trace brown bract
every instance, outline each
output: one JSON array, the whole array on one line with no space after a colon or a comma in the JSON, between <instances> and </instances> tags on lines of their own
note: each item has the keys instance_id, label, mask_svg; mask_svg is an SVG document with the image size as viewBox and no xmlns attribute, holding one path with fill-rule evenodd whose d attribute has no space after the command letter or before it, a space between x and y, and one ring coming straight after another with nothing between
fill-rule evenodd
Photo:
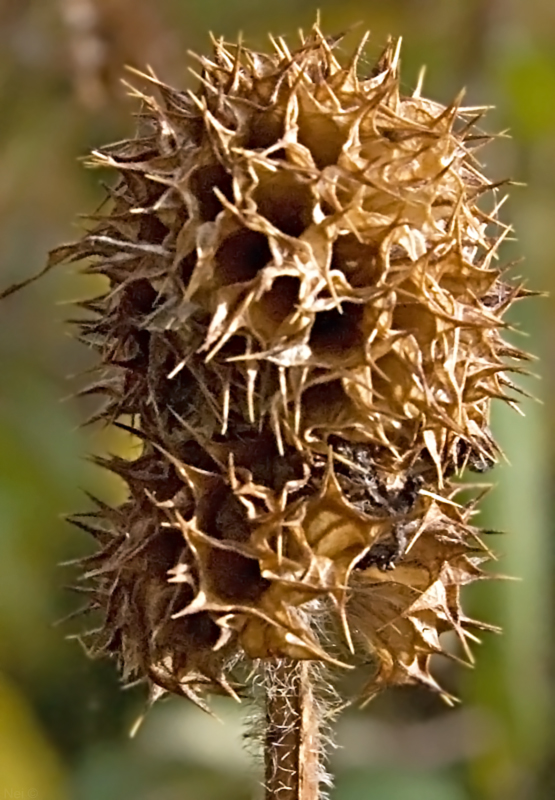
<instances>
[{"instance_id":1,"label":"brown bract","mask_svg":"<svg viewBox=\"0 0 555 800\"><path fill-rule=\"evenodd\" d=\"M496 189L482 176L473 151L487 139L475 126L482 111L400 95L397 46L388 46L369 75L360 74L359 49L344 66L336 58L336 44L314 27L296 51L276 40L269 55L215 40L212 58L200 58L199 90L181 93L146 75L157 97L142 95L138 135L93 153L92 164L117 170L120 180L109 192L109 210L97 216L81 241L53 251L50 264L86 259L85 271L108 278L106 294L82 304L89 314L80 324L80 338L98 351L97 376L87 390L107 399L97 417L109 423L127 418L142 443L142 453L134 462L112 457L101 462L127 482L130 496L120 508L105 507L76 521L99 539L99 552L85 560L85 578L92 583L92 607L103 611L103 628L92 633L91 653L117 656L126 678L147 678L153 686L199 699L203 691L235 692L231 668L241 658L317 659L337 664L339 647L318 635L319 617L332 617L344 642L342 662L361 649L375 660L365 697L386 685L420 682L438 688L428 669L431 655L441 652L440 633L455 631L466 655L475 622L466 618L459 605L460 587L483 576L479 564L489 555L470 521L471 507L457 505L451 477L467 464L485 470L499 453L489 430L490 403L512 387L505 370L525 355L502 340L503 312L526 290L504 282L494 259L507 230L497 219Z\"/></svg>"}]
</instances>

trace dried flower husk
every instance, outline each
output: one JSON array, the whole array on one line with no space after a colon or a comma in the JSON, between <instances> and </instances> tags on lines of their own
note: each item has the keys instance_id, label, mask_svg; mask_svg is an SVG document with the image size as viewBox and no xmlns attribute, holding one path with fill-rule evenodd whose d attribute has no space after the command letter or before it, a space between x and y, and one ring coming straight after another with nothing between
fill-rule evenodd
<instances>
[{"instance_id":1,"label":"dried flower husk","mask_svg":"<svg viewBox=\"0 0 555 800\"><path fill-rule=\"evenodd\" d=\"M85 578L93 584L91 607L104 612L103 628L92 633L91 653L117 656L126 679L145 678L158 690L185 694L200 703L203 692L236 692L232 674L237 659L286 658L338 662L337 652L318 636L303 609L335 617L348 651L368 650L377 665L365 690L367 698L384 686L418 682L439 689L429 670L430 656L442 652L440 633L455 631L465 657L477 622L464 617L459 600L460 587L484 576L480 564L490 555L470 521L473 506L457 504L453 475L468 465L485 470L500 452L489 430L490 405L495 397L514 405L508 373L525 354L502 340L504 311L527 290L507 282L496 264L497 251L508 230L497 218L496 189L481 173L473 151L487 138L475 128L482 111L399 93L399 47L389 43L369 76L359 75L360 46L346 66L338 63L332 42L315 26L296 51L279 39L267 55L215 40L212 58L200 58L200 89L180 92L146 75L157 96L142 95L138 136L94 152L91 164L116 169L120 180L109 192L110 208L97 216L81 241L52 251L50 264L86 260L85 271L106 276L109 286L103 296L81 304L90 314L80 324L80 338L98 351L97 379L85 390L106 397L97 418L120 425L125 417L143 445L136 461L108 457L101 463L128 482L129 498L117 509L105 507L75 520L99 539L99 551L85 561ZM494 196L488 211L482 197Z\"/></svg>"}]
</instances>

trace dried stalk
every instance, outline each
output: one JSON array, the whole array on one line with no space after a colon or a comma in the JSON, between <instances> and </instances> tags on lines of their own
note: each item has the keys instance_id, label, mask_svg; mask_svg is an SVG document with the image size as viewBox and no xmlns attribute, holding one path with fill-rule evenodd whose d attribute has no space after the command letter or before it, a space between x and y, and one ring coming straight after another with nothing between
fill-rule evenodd
<instances>
[{"instance_id":1,"label":"dried stalk","mask_svg":"<svg viewBox=\"0 0 555 800\"><path fill-rule=\"evenodd\" d=\"M318 800L321 776L320 759L321 753L319 712L314 694L313 667L310 662L281 659L274 662L267 662L264 667L266 694L266 726L264 742L265 800Z\"/></svg>"},{"instance_id":2,"label":"dried stalk","mask_svg":"<svg viewBox=\"0 0 555 800\"><path fill-rule=\"evenodd\" d=\"M126 679L148 680L152 695L172 692L205 707L203 695L233 691L233 665L255 662L255 696L262 675L266 702L263 720L267 800L316 800L327 777L321 769L322 726L328 722L329 683L317 672L316 661L333 665L339 642L319 630L326 615L339 631L357 631L348 663L371 659L375 667L360 695L366 701L386 687L420 684L446 695L430 673L431 658L441 652L440 635L452 628L470 664L474 628L492 628L467 617L460 606L460 588L487 576L480 564L492 555L471 523L475 505L453 502L459 486L451 477L467 467L483 473L500 455L489 428L491 398L515 404L510 376L528 356L502 339L503 315L512 302L531 293L494 266L498 248L511 230L497 218L497 186L479 172L473 151L489 139L476 124L485 109L460 107L460 97L448 107L401 91L398 44L389 42L368 78L361 77L356 66L367 36L343 68L334 56L335 42L315 25L293 53L282 39L272 39L274 51L264 56L214 38L212 57L199 57L202 80L196 93L183 92L146 75L157 96L134 90L141 101L139 132L129 140L95 150L91 164L119 172L119 182L107 192L111 202L78 242L53 249L43 273L61 263L85 262L84 272L104 275L110 290L77 305L87 313L79 323L79 339L100 353L91 382L80 393L102 395L104 403L93 419L119 425L141 439L142 451L134 460L113 456L94 460L127 483L130 491L118 507L96 499L96 509L76 516L73 523L96 538L98 550L80 561L93 613L103 615L102 625L87 632L90 655L116 658ZM148 0L63 0L89 101L122 61L149 63L147 43L166 58L152 24L138 25L140 7L158 13ZM123 35L98 63L93 57L109 40L103 30ZM29 280L3 291L0 298L22 288ZM492 211L481 204L490 191Z\"/></svg>"}]
</instances>

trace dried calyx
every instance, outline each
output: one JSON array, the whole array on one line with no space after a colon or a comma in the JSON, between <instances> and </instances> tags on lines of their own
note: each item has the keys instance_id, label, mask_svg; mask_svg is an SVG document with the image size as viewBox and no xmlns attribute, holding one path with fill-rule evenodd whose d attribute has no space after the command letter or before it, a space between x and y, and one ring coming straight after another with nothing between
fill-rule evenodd
<instances>
[{"instance_id":1,"label":"dried calyx","mask_svg":"<svg viewBox=\"0 0 555 800\"><path fill-rule=\"evenodd\" d=\"M483 576L480 565L489 555L471 521L473 506L457 504L453 477L467 465L484 471L499 455L489 429L490 403L496 397L512 403L507 369L526 355L501 339L503 313L526 290L506 282L494 259L507 230L498 220L495 188L482 176L473 151L487 139L474 127L482 112L399 93L398 47L389 44L368 76L359 75L359 48L345 66L336 61L335 46L316 26L293 52L279 39L267 55L215 40L212 58L200 58L200 89L181 93L148 76L155 97L143 95L138 136L95 152L91 163L119 172L108 212L98 216L81 241L53 251L50 264L86 259L85 271L107 277L106 294L82 304L89 315L80 322L80 338L99 352L95 382L85 390L105 396L99 419L128 426L143 442L138 459L107 458L100 462L128 482L129 498L115 509L98 502L97 510L75 520L98 539L98 552L83 561L85 579L92 583L91 608L103 611L104 626L91 634L90 652L117 656L126 679L147 678L154 690L185 694L201 704L205 692L236 692L232 666L242 659L312 659L337 664L337 650L316 634L319 614L331 616L345 644L340 662L363 650L372 660L365 698L384 686L420 682L440 690L429 671L430 656L441 652L440 633L454 630L467 657L476 622L464 616L459 603L460 587Z\"/></svg>"}]
</instances>

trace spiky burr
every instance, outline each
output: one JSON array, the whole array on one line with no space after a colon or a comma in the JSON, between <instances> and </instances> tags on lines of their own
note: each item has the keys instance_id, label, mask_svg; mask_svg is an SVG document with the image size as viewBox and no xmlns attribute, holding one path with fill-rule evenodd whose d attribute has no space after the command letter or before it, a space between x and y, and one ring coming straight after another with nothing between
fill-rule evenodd
<instances>
[{"instance_id":1,"label":"spiky burr","mask_svg":"<svg viewBox=\"0 0 555 800\"><path fill-rule=\"evenodd\" d=\"M153 95L136 92L141 104L139 130L132 139L95 151L91 163L119 173L108 203L79 242L55 249L48 265L85 260L85 271L106 277L106 293L86 303L79 336L98 353L95 380L84 390L106 398L97 419L126 427L142 441L142 453L134 460L113 457L97 460L128 483L128 498L116 509L99 502L97 510L74 520L98 539L98 551L83 561L84 577L92 586L91 608L103 612L103 626L91 634L90 653L117 657L125 679L146 678L154 692L183 693L203 706L206 692L239 692L233 672L239 661L349 663L352 654L367 652L373 664L364 698L386 686L420 682L441 691L429 670L430 656L442 652L441 633L454 631L466 656L477 622L466 617L460 607L460 587L485 576L480 564L490 555L471 521L474 505L458 503L455 477L467 466L483 472L500 453L488 426L493 398L514 404L508 375L526 355L502 339L505 310L528 291L506 281L495 259L508 228L499 221L497 189L481 172L475 152L488 138L476 127L483 110L463 107L459 99L447 107L399 89L399 44L389 43L370 73L362 76L359 61L366 37L345 65L336 60L336 43L315 26L293 52L280 38L268 54L214 40L212 57L201 57L198 91L177 91L146 74ZM317 633L324 618L330 636Z\"/></svg>"}]
</instances>

